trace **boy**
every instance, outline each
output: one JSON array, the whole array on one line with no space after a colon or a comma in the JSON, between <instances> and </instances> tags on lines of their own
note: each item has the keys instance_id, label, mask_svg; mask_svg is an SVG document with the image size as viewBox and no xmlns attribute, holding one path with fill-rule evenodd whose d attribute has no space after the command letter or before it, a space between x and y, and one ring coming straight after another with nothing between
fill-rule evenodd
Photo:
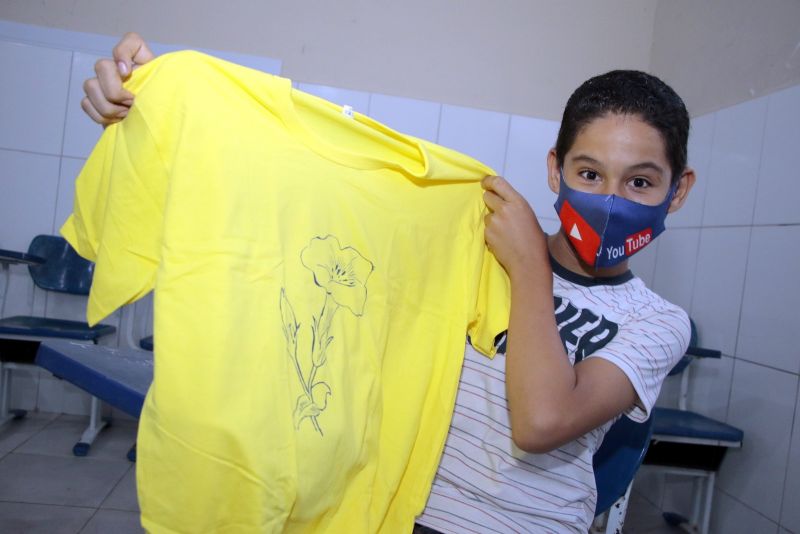
<instances>
[{"instance_id":1,"label":"boy","mask_svg":"<svg viewBox=\"0 0 800 534\"><path fill-rule=\"evenodd\" d=\"M485 179L486 203L493 212L487 222L486 241L511 278L511 313L506 354L487 360L468 347L449 435L427 506L417 523L442 532L587 532L597 499L591 460L608 428L621 414L645 422L667 373L686 350L690 334L687 314L649 291L627 268L628 257L653 240L662 229L665 216L681 207L696 177L685 165L689 118L681 99L659 79L637 71L614 71L585 82L568 100L555 148L547 154L548 184L558 196L556 207L563 226L556 235L544 236L529 205L499 176Z\"/></svg>"},{"instance_id":2,"label":"boy","mask_svg":"<svg viewBox=\"0 0 800 534\"><path fill-rule=\"evenodd\" d=\"M690 118L681 99L659 79L637 71L614 71L585 82L568 100L556 145L547 156L548 184L558 196L556 207L563 226L557 234L546 237L528 203L503 179L495 176L484 179L485 200L492 213L487 216L486 241L511 279L511 313L506 354L489 361L468 347L450 432L426 508L418 520L418 532L587 532L597 502L591 459L611 423L623 414L637 421L646 421L666 374L688 346L689 326L686 313L652 293L628 269L628 258L648 244L664 229L664 217L682 206L696 177L685 161ZM98 78L86 81L83 108L96 121L106 125L124 117L134 97L122 88L121 77L153 57L140 36L128 33L114 50L115 61L101 60L96 67Z\"/></svg>"}]
</instances>

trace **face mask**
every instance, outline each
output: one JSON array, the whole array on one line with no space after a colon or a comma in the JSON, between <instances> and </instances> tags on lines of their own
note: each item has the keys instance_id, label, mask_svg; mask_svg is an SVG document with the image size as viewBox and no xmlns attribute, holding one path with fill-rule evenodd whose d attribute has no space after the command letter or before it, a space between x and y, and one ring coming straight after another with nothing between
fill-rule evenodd
<instances>
[{"instance_id":1,"label":"face mask","mask_svg":"<svg viewBox=\"0 0 800 534\"><path fill-rule=\"evenodd\" d=\"M560 191L555 207L562 224L563 229L576 252L585 263L596 268L611 267L627 259L653 241L665 228L664 224L669 206L675 192L675 186L671 187L666 199L660 204L655 206L643 205L615 195L604 195L581 192L570 188L565 182L562 171L560 179Z\"/></svg>"}]
</instances>

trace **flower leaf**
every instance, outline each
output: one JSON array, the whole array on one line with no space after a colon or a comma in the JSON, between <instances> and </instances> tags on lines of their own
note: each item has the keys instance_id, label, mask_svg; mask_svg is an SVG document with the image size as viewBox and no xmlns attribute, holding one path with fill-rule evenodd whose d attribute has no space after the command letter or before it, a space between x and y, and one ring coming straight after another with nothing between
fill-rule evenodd
<instances>
[{"instance_id":1,"label":"flower leaf","mask_svg":"<svg viewBox=\"0 0 800 534\"><path fill-rule=\"evenodd\" d=\"M315 367L320 367L324 365L327 361L327 354L324 346L322 349L314 351L312 354L312 362Z\"/></svg>"},{"instance_id":2,"label":"flower leaf","mask_svg":"<svg viewBox=\"0 0 800 534\"><path fill-rule=\"evenodd\" d=\"M317 382L312 388L312 393L313 405L317 408L319 413L325 409L327 405L327 399L332 393L330 387L324 382Z\"/></svg>"},{"instance_id":3,"label":"flower leaf","mask_svg":"<svg viewBox=\"0 0 800 534\"><path fill-rule=\"evenodd\" d=\"M285 289L281 288L280 304L280 308L283 326L283 331L286 338L287 342L291 348L295 348L297 341L297 332L299 329L299 325L296 321L296 317L292 307L285 293Z\"/></svg>"},{"instance_id":4,"label":"flower leaf","mask_svg":"<svg viewBox=\"0 0 800 534\"><path fill-rule=\"evenodd\" d=\"M302 422L305 418L318 416L322 410L316 406L306 394L303 394L298 397L293 415L293 420L297 430Z\"/></svg>"}]
</instances>

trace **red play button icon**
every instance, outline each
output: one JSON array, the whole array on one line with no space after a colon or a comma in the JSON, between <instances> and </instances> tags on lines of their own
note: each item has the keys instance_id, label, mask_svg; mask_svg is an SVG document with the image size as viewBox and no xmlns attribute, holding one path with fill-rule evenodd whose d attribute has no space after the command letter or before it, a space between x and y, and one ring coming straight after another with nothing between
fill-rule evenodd
<instances>
[{"instance_id":1,"label":"red play button icon","mask_svg":"<svg viewBox=\"0 0 800 534\"><path fill-rule=\"evenodd\" d=\"M563 228L582 260L589 265L594 265L597 253L600 246L600 237L594 230L572 207L566 199L562 205L559 215Z\"/></svg>"}]
</instances>

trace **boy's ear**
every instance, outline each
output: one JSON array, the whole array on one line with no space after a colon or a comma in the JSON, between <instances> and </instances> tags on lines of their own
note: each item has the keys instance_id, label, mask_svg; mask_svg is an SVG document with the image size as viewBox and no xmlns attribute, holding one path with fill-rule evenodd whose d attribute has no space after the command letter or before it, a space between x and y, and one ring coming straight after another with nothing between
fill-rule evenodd
<instances>
[{"instance_id":1,"label":"boy's ear","mask_svg":"<svg viewBox=\"0 0 800 534\"><path fill-rule=\"evenodd\" d=\"M677 188L669 207L668 213L673 213L682 207L685 202L688 195L696 180L694 169L687 167L679 179Z\"/></svg>"},{"instance_id":2,"label":"boy's ear","mask_svg":"<svg viewBox=\"0 0 800 534\"><path fill-rule=\"evenodd\" d=\"M548 180L548 184L552 192L558 195L560 188L560 167L557 160L555 148L551 148L548 153L547 158Z\"/></svg>"}]
</instances>

